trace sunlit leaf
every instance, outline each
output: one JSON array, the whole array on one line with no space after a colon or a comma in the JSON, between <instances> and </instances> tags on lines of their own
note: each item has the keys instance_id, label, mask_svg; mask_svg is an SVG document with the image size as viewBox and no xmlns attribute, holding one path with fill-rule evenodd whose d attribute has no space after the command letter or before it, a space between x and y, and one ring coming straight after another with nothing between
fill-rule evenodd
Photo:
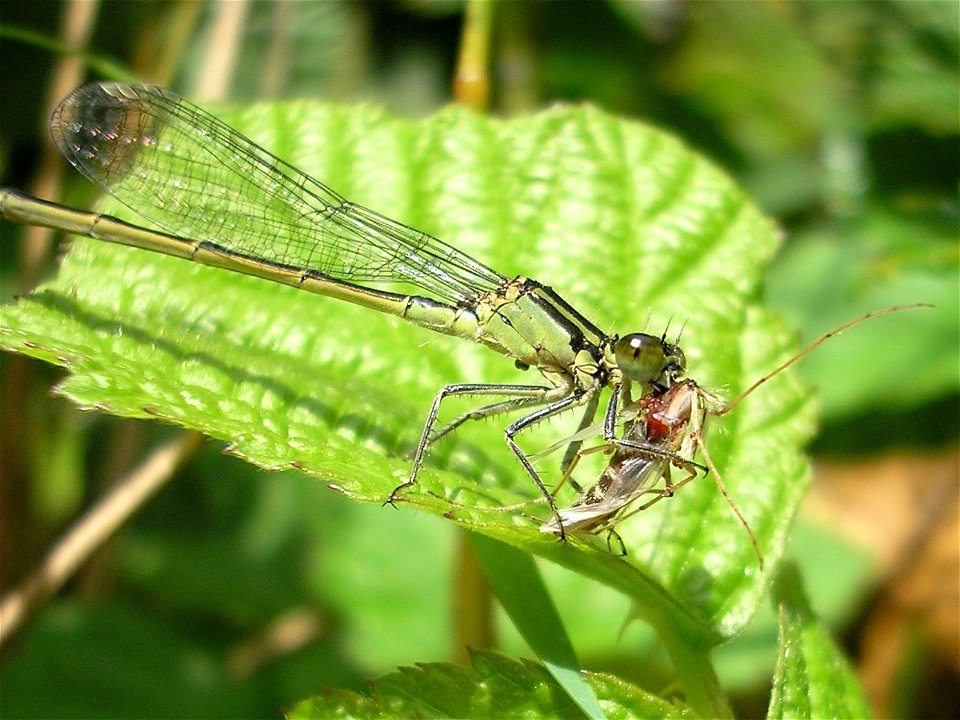
<instances>
[{"instance_id":1,"label":"sunlit leaf","mask_svg":"<svg viewBox=\"0 0 960 720\"><path fill-rule=\"evenodd\" d=\"M775 231L728 178L701 157L658 130L611 116L590 107L562 107L505 123L451 108L421 122L397 120L376 109L289 103L259 106L227 116L240 130L357 201L442 237L507 275L524 274L549 284L600 327L621 333L681 326L691 375L707 387L734 392L777 364L790 346L789 334L754 301L763 268L776 246ZM265 468L296 467L336 486L352 498L380 503L410 473L403 454L415 444L433 393L448 382L537 382L535 370L523 374L496 353L308 293L149 253L78 239L55 280L3 310L2 346L65 366L70 373L57 390L81 406L124 416L162 419L228 441L231 452ZM640 612L682 636L717 641L737 632L753 613L766 585L747 536L708 477L622 527L628 557L611 556L601 538L573 539L564 545L540 533L530 513L543 517L542 507L509 514L491 507L537 498L536 490L503 443L502 422L490 421L464 426L453 439L438 444L407 502L606 582L636 600ZM811 407L806 394L782 375L713 427L707 440L728 488L756 533L770 568L778 557L808 476L798 449L810 433ZM531 452L569 434L577 418L569 417L540 426L520 440ZM558 460L549 457L539 465L548 484L559 479Z\"/></svg>"},{"instance_id":2,"label":"sunlit leaf","mask_svg":"<svg viewBox=\"0 0 960 720\"><path fill-rule=\"evenodd\" d=\"M768 718L864 718L870 715L869 706L852 668L828 633L816 619L804 595L799 575L794 566L788 565L778 580L776 588L780 625L780 644L777 668L774 678Z\"/></svg>"},{"instance_id":3,"label":"sunlit leaf","mask_svg":"<svg viewBox=\"0 0 960 720\"><path fill-rule=\"evenodd\" d=\"M517 662L491 652L473 652L471 667L437 663L423 664L374 680L369 696L345 691L333 691L304 701L287 713L288 720L336 717L369 718L504 718L513 717L536 718L583 718L583 714L563 693L543 667L529 662ZM594 674L589 678L607 717L682 718L697 717L690 709L680 704L661 700L625 682L604 674Z\"/></svg>"}]
</instances>

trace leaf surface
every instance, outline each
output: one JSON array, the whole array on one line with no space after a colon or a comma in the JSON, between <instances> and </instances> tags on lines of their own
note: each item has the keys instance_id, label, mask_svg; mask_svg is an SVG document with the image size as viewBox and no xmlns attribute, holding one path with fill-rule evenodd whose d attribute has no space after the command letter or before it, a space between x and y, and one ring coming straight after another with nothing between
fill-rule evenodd
<instances>
[{"instance_id":1,"label":"leaf surface","mask_svg":"<svg viewBox=\"0 0 960 720\"><path fill-rule=\"evenodd\" d=\"M414 668L406 668L373 681L368 696L338 689L303 701L286 714L289 720L336 717L365 718L401 717L406 718L583 718L583 714L562 691L543 667L528 661L514 661L495 653L474 651L470 668L443 663L421 664ZM684 705L661 700L626 682L605 674L590 674L589 679L608 718L692 718L697 716Z\"/></svg>"},{"instance_id":2,"label":"leaf surface","mask_svg":"<svg viewBox=\"0 0 960 720\"><path fill-rule=\"evenodd\" d=\"M791 563L784 568L775 586L775 596L778 606L780 633L778 658L768 714L768 718L865 718L870 716L869 706L853 669L827 631L814 616L803 590L799 574Z\"/></svg>"},{"instance_id":3,"label":"leaf surface","mask_svg":"<svg viewBox=\"0 0 960 720\"><path fill-rule=\"evenodd\" d=\"M221 116L242 132L353 200L441 237L508 276L525 274L551 286L600 328L619 333L681 327L691 375L706 387L734 393L771 368L790 351L789 333L756 302L763 267L777 246L775 229L721 171L662 131L584 107L562 107L511 121L492 120L452 107L420 122L395 119L377 109L301 102L257 106ZM57 390L81 406L128 417L153 418L199 430L228 443L231 452L265 468L298 467L356 499L380 503L410 472L403 454L416 444L431 397L445 382L540 382L535 369L523 374L494 352L341 303L271 283L150 253L78 239L53 280L2 311L2 347L62 365L70 372ZM563 544L538 532L543 507L505 513L496 506L536 499L536 490L503 442L501 421L468 424L434 449L407 503L579 571L625 592L654 624L698 643L712 644L739 631L756 607L767 583L742 528L708 477L620 527L629 555L611 556L602 538L574 538ZM771 568L777 559L809 474L799 449L811 432L812 405L788 374L777 378L723 419L713 422L706 441L731 494L754 529ZM577 418L564 416L520 437L532 453L573 432ZM560 479L557 457L539 463L548 486ZM580 484L590 483L600 466L584 464ZM445 408L446 418L470 407L466 403ZM105 210L137 220L112 205Z\"/></svg>"}]
</instances>

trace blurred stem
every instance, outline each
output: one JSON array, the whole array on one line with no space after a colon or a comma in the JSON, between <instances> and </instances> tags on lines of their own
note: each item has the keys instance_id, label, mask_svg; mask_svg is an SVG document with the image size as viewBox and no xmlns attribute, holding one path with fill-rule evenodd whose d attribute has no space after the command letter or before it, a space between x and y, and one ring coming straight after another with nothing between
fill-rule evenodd
<instances>
[{"instance_id":1,"label":"blurred stem","mask_svg":"<svg viewBox=\"0 0 960 720\"><path fill-rule=\"evenodd\" d=\"M46 97L45 107L49 111L68 93L82 82L85 70L82 52L87 48L99 10L99 3L75 0L64 5L60 32L63 46L74 52L61 55L51 75L50 85ZM52 230L37 226L29 226L25 232L23 259L20 273L24 288L31 288L35 285L48 257L54 234ZM63 160L50 142L42 144L42 153L37 173L31 184L30 191L39 197L52 198L60 197ZM42 119L44 136L46 134L47 118L46 113Z\"/></svg>"},{"instance_id":2,"label":"blurred stem","mask_svg":"<svg viewBox=\"0 0 960 720\"><path fill-rule=\"evenodd\" d=\"M480 112L487 110L490 90L489 73L489 52L494 0L468 0L466 7L463 31L454 82L453 92L455 100L460 104Z\"/></svg>"},{"instance_id":3,"label":"blurred stem","mask_svg":"<svg viewBox=\"0 0 960 720\"><path fill-rule=\"evenodd\" d=\"M710 657L710 648L695 645L686 637L677 632L678 626L669 615L659 621L648 614L643 615L653 626L671 659L677 678L682 687L686 701L700 717L711 718L732 718L733 714L721 687Z\"/></svg>"},{"instance_id":4,"label":"blurred stem","mask_svg":"<svg viewBox=\"0 0 960 720\"><path fill-rule=\"evenodd\" d=\"M23 561L24 549L31 547L34 530L27 514L21 514L27 507L28 430L40 417L39 410L28 401L32 394L35 367L23 358L11 358L0 378L0 394L4 399L4 412L0 414L3 442L3 472L0 476L0 496L4 500L1 525L3 530L0 554L3 570L0 587L6 587ZM60 26L60 44L50 43L60 54L51 76L45 100L45 111L51 109L64 95L82 82L86 66L86 51L97 17L99 3L74 0L64 5ZM33 287L47 267L55 234L51 229L30 225L24 230L19 272L19 292L25 292ZM34 195L55 199L60 197L63 162L49 141L41 144L41 156L38 168L28 188ZM41 46L44 40L26 33L10 35ZM46 111L37 128L46 136L47 118ZM7 628L0 625L0 640Z\"/></svg>"},{"instance_id":5,"label":"blurred stem","mask_svg":"<svg viewBox=\"0 0 960 720\"><path fill-rule=\"evenodd\" d=\"M509 116L528 112L538 104L537 74L537 55L532 37L530 15L538 10L530 4L513 2L500 5L498 9L498 29L496 62L497 88L497 108Z\"/></svg>"},{"instance_id":6,"label":"blurred stem","mask_svg":"<svg viewBox=\"0 0 960 720\"><path fill-rule=\"evenodd\" d=\"M199 449L204 437L198 433L187 432L153 452L140 467L117 483L114 489L84 515L53 548L39 568L16 588L0 600L0 644L7 640L23 622L31 611L52 595L73 575L83 562L97 549L172 476L179 466Z\"/></svg>"},{"instance_id":7,"label":"blurred stem","mask_svg":"<svg viewBox=\"0 0 960 720\"><path fill-rule=\"evenodd\" d=\"M202 65L203 69L201 75L193 77L194 94L196 98L207 102L224 100L228 95L243 37L247 15L251 5L249 0L222 0L215 5L214 18L208 40L206 57Z\"/></svg>"},{"instance_id":8,"label":"blurred stem","mask_svg":"<svg viewBox=\"0 0 960 720\"><path fill-rule=\"evenodd\" d=\"M144 22L138 32L137 39L133 47L131 62L139 78L164 86L171 85L183 59L186 48L192 37L201 18L203 4L194 0L182 0L178 2L158 5L152 18L153 22Z\"/></svg>"},{"instance_id":9,"label":"blurred stem","mask_svg":"<svg viewBox=\"0 0 960 720\"><path fill-rule=\"evenodd\" d=\"M271 8L269 40L258 89L258 98L281 98L287 82L293 51L294 24L297 18L296 9L287 2L275 2Z\"/></svg>"},{"instance_id":10,"label":"blurred stem","mask_svg":"<svg viewBox=\"0 0 960 720\"><path fill-rule=\"evenodd\" d=\"M457 534L457 547L455 557L455 595L453 599L455 636L454 656L461 662L469 662L468 647L494 648L494 637L492 621L492 595L489 585L466 533L462 531ZM468 0L453 89L454 97L458 103L479 112L487 108L489 96L489 44L492 22L493 0Z\"/></svg>"},{"instance_id":11,"label":"blurred stem","mask_svg":"<svg viewBox=\"0 0 960 720\"><path fill-rule=\"evenodd\" d=\"M687 703L699 717L712 718L732 718L733 714L710 658L712 647L709 640L702 635L692 633L678 621L680 617L677 613L647 604L636 604L635 609L638 615L652 626L670 659Z\"/></svg>"},{"instance_id":12,"label":"blurred stem","mask_svg":"<svg viewBox=\"0 0 960 720\"><path fill-rule=\"evenodd\" d=\"M495 648L495 640L492 616L492 593L488 582L466 531L461 530L456 533L455 567L454 572L455 577L453 602L454 618L454 657L456 661L466 664L471 660L466 648Z\"/></svg>"}]
</instances>

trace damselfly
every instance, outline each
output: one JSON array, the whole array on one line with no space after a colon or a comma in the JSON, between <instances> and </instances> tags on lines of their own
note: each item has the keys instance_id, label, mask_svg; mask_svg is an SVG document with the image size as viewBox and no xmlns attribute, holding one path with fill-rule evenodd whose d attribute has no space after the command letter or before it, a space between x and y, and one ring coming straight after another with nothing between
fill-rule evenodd
<instances>
[{"instance_id":1,"label":"damselfly","mask_svg":"<svg viewBox=\"0 0 960 720\"><path fill-rule=\"evenodd\" d=\"M100 83L82 87L60 102L49 124L54 141L69 161L91 181L163 231L148 230L105 215L83 212L6 190L0 191L0 213L7 218L161 253L278 282L380 311L435 331L475 341L509 357L522 369L536 367L547 381L542 385L458 383L444 386L435 397L414 455L409 478L387 497L391 503L416 482L428 445L468 420L524 409L527 413L504 428L506 442L556 513L555 501L515 438L520 432L545 419L577 406L585 411L580 427L589 425L598 408L601 389L612 388L603 423L605 440L615 442L619 400L637 382L644 393L665 390L685 371L685 357L677 346L649 334L607 335L548 287L522 275L510 279L436 238L356 204L277 157L211 115L166 90L153 86ZM434 432L442 400L454 395L503 397L464 414ZM425 294L399 294L367 285L402 282ZM572 445L565 457L567 463L578 448Z\"/></svg>"},{"instance_id":2,"label":"damselfly","mask_svg":"<svg viewBox=\"0 0 960 720\"><path fill-rule=\"evenodd\" d=\"M928 306L923 304L891 307L867 313L830 330L768 374L764 375L727 404L717 395L702 388L692 379L676 380L672 386L643 396L620 417L630 425L622 441L616 444L606 443L578 452L567 469L564 478L568 479L582 457L595 452L611 452L611 458L597 481L588 487L573 504L560 510L540 528L542 532L561 534L565 532L597 533L613 529L618 523L668 497L695 478L700 470L709 469L723 497L746 531L762 569L763 557L752 529L729 494L703 440L706 417L725 415L761 386L811 352L828 339L870 318L894 312ZM582 442L590 433L597 434L599 428L589 428L567 440ZM687 474L675 483L671 476L672 466ZM644 496L653 496L646 502L627 511L629 506ZM698 451L707 467L699 466L693 459ZM662 488L656 485L662 477L664 481Z\"/></svg>"}]
</instances>

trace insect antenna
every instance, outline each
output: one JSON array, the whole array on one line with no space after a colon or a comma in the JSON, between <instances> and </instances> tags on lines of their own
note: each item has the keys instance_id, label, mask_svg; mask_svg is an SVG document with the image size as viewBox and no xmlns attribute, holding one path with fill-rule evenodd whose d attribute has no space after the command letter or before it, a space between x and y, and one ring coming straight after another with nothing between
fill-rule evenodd
<instances>
[{"instance_id":1,"label":"insect antenna","mask_svg":"<svg viewBox=\"0 0 960 720\"><path fill-rule=\"evenodd\" d=\"M713 412L714 415L721 416L729 412L744 399L775 376L793 365L831 338L869 319L897 312L921 308L931 308L935 306L927 303L915 303L913 304L893 306L878 310L870 311L854 319L848 321L828 331L772 371L764 375L743 391L719 410Z\"/></svg>"}]
</instances>

